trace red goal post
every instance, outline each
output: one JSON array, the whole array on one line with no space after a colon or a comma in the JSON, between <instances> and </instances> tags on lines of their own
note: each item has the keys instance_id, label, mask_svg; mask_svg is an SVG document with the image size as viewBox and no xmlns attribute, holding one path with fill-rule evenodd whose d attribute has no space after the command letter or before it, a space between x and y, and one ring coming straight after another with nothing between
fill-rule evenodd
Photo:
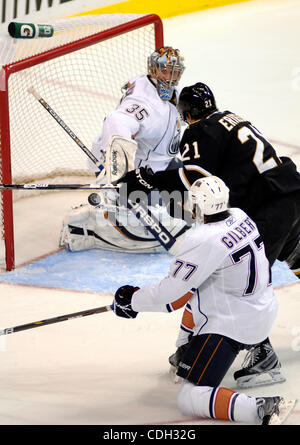
<instances>
[{"instance_id":1,"label":"red goal post","mask_svg":"<svg viewBox=\"0 0 300 445\"><path fill-rule=\"evenodd\" d=\"M86 166L86 157L40 105L28 91L28 87L33 86L39 92L65 122L90 149L94 137L101 131L102 122L106 114L114 109L121 96L121 88L127 80L139 74L146 73L148 55L157 48L163 45L163 25L161 20L156 14L104 14L106 15L76 17L48 23L54 27L54 37L30 39L15 39L8 35L0 40L0 178L2 184L11 184L53 182L69 183L69 177L82 178L83 183L91 175ZM6 190L0 192L0 228L4 242L3 249L3 260L6 270L12 270L15 266L14 222L14 204L19 198L16 191Z\"/></svg>"}]
</instances>

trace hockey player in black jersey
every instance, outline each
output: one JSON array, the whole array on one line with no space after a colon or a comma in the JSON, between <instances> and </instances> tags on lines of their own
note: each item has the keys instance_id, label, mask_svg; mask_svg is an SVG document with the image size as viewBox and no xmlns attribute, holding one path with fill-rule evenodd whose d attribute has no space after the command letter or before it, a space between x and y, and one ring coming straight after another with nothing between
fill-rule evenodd
<instances>
[{"instance_id":1,"label":"hockey player in black jersey","mask_svg":"<svg viewBox=\"0 0 300 445\"><path fill-rule=\"evenodd\" d=\"M251 122L230 111L219 111L213 94L207 85L199 82L182 90L179 99L178 108L184 120L188 125L183 135L180 145L182 165L179 169L154 173L146 169L129 172L121 181L126 184L128 194L136 189L148 193L149 187L170 193L176 190L180 192L184 203L184 194L197 179L210 175L219 176L230 189L230 205L244 210L256 223L263 239L267 258L272 266L277 259L286 263L300 280L300 175L291 159L287 157L279 157L271 144ZM268 338L249 352L248 360L243 368L234 374L239 385L244 387L279 381L283 379L279 369L280 364ZM170 362L177 363L180 351L170 357ZM271 379L271 381L265 380L264 376Z\"/></svg>"}]
</instances>

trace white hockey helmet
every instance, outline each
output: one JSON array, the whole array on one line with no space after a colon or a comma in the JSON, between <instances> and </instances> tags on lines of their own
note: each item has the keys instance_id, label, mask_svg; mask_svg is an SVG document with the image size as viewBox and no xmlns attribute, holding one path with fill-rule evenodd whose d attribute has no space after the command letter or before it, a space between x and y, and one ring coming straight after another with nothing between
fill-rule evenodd
<instances>
[{"instance_id":1,"label":"white hockey helmet","mask_svg":"<svg viewBox=\"0 0 300 445\"><path fill-rule=\"evenodd\" d=\"M188 193L190 208L194 218L200 222L203 222L203 215L211 215L223 212L228 209L229 195L229 189L219 177L215 176L209 176L204 178L196 180L192 185Z\"/></svg>"},{"instance_id":2,"label":"white hockey helmet","mask_svg":"<svg viewBox=\"0 0 300 445\"><path fill-rule=\"evenodd\" d=\"M148 58L148 73L157 83L157 90L162 100L169 100L171 99L175 88L178 84L184 70L183 57L182 58L178 49L173 49L172 47L164 46L153 52Z\"/></svg>"}]
</instances>

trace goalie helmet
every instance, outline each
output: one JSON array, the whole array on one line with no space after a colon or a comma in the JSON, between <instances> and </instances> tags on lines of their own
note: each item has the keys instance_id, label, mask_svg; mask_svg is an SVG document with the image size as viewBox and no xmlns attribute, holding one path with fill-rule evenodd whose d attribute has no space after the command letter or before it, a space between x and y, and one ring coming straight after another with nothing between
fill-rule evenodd
<instances>
[{"instance_id":1,"label":"goalie helmet","mask_svg":"<svg viewBox=\"0 0 300 445\"><path fill-rule=\"evenodd\" d=\"M193 218L202 223L204 215L211 215L223 212L228 209L229 195L229 189L221 179L215 176L209 176L195 181L192 185L188 193L189 203Z\"/></svg>"},{"instance_id":2,"label":"goalie helmet","mask_svg":"<svg viewBox=\"0 0 300 445\"><path fill-rule=\"evenodd\" d=\"M177 86L184 70L183 57L181 57L179 50L168 46L162 47L153 52L148 58L148 74L156 81L158 93L162 100L169 100L172 98L175 86Z\"/></svg>"},{"instance_id":3,"label":"goalie helmet","mask_svg":"<svg viewBox=\"0 0 300 445\"><path fill-rule=\"evenodd\" d=\"M208 115L217 110L217 108L214 96L211 90L206 84L198 82L194 85L183 88L180 94L177 108L182 116L183 120L187 122L187 113L189 113L192 119L199 119L204 117Z\"/></svg>"}]
</instances>

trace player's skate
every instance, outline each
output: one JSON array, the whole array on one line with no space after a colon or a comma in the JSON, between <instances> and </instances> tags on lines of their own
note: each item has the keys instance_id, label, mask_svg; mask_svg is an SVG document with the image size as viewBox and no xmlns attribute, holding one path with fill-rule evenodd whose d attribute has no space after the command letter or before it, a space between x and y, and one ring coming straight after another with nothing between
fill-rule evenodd
<instances>
[{"instance_id":1,"label":"player's skate","mask_svg":"<svg viewBox=\"0 0 300 445\"><path fill-rule=\"evenodd\" d=\"M242 368L234 373L234 378L237 382L237 386L241 388L247 388L257 386L268 385L285 381L285 378L280 371L281 365L276 354L273 349L268 339L265 341L251 348L248 352L242 365Z\"/></svg>"},{"instance_id":2,"label":"player's skate","mask_svg":"<svg viewBox=\"0 0 300 445\"><path fill-rule=\"evenodd\" d=\"M175 383L179 383L182 381L181 377L177 376L177 370L182 357L184 353L188 346L188 342L187 344L180 346L176 351L176 352L169 357L170 368L169 372L172 380Z\"/></svg>"},{"instance_id":3,"label":"player's skate","mask_svg":"<svg viewBox=\"0 0 300 445\"><path fill-rule=\"evenodd\" d=\"M277 396L275 397L271 397L257 398L256 401L258 409L258 416L262 421L262 425L279 425L285 422L285 421L295 406L297 400L287 400L281 397Z\"/></svg>"}]
</instances>

